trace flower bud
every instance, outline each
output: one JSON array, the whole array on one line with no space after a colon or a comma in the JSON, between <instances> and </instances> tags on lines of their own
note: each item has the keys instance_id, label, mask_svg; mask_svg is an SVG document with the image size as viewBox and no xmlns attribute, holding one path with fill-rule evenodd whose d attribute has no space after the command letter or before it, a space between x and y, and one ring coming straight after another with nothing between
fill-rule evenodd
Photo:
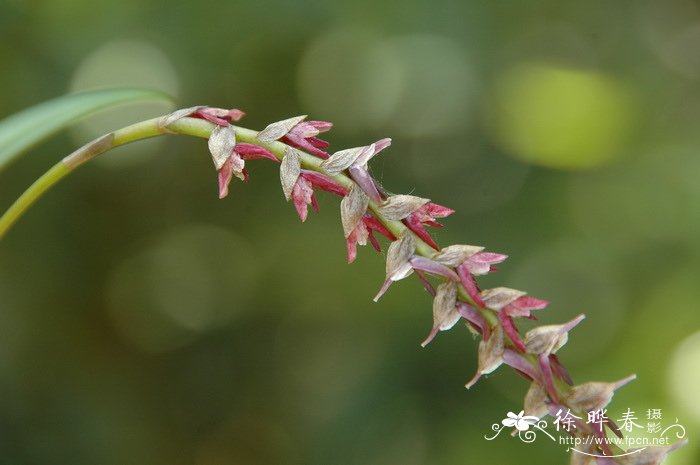
<instances>
[{"instance_id":1,"label":"flower bud","mask_svg":"<svg viewBox=\"0 0 700 465\"><path fill-rule=\"evenodd\" d=\"M321 169L332 176L340 173L350 167L355 161L368 147L355 147L353 148L345 149L334 153L320 164Z\"/></svg>"},{"instance_id":2,"label":"flower bud","mask_svg":"<svg viewBox=\"0 0 700 465\"><path fill-rule=\"evenodd\" d=\"M353 184L348 193L341 202L341 219L345 236L347 239L361 220L368 207L369 199L362 190L357 185Z\"/></svg>"},{"instance_id":3,"label":"flower bud","mask_svg":"<svg viewBox=\"0 0 700 465\"><path fill-rule=\"evenodd\" d=\"M491 332L489 325L483 315L472 306L458 300L457 307L461 316L469 322L468 327L473 332L473 328L476 328L477 332L482 335L484 340L488 340Z\"/></svg>"},{"instance_id":4,"label":"flower bud","mask_svg":"<svg viewBox=\"0 0 700 465\"><path fill-rule=\"evenodd\" d=\"M568 341L568 332L585 319L585 315L581 314L567 323L560 325L547 325L534 328L527 332L525 338L524 343L528 353L535 354L539 354L544 353L548 354L555 353Z\"/></svg>"},{"instance_id":5,"label":"flower bud","mask_svg":"<svg viewBox=\"0 0 700 465\"><path fill-rule=\"evenodd\" d=\"M287 147L283 158L280 165L280 178L283 192L287 201L291 198L295 184L301 172L301 168L300 159L297 151L291 147Z\"/></svg>"},{"instance_id":6,"label":"flower bud","mask_svg":"<svg viewBox=\"0 0 700 465\"><path fill-rule=\"evenodd\" d=\"M434 322L433 327L429 335L421 344L424 347L434 338L438 331L443 331L451 329L459 320L461 316L456 307L457 289L456 283L452 281L448 281L439 285L437 289L436 295L433 301L433 316Z\"/></svg>"},{"instance_id":7,"label":"flower bud","mask_svg":"<svg viewBox=\"0 0 700 465\"><path fill-rule=\"evenodd\" d=\"M386 270L386 278L382 287L377 295L375 296L374 300L376 303L386 291L392 282L402 279L410 275L414 271L409 261L415 251L416 245L413 236L408 232L404 232L398 239L391 243L387 251Z\"/></svg>"},{"instance_id":8,"label":"flower bud","mask_svg":"<svg viewBox=\"0 0 700 465\"><path fill-rule=\"evenodd\" d=\"M460 265L475 254L483 250L483 247L468 245L452 245L442 249L437 253L432 256L434 260L448 267L456 267Z\"/></svg>"},{"instance_id":9,"label":"flower bud","mask_svg":"<svg viewBox=\"0 0 700 465\"><path fill-rule=\"evenodd\" d=\"M410 262L414 269L424 271L433 275L445 277L453 281L459 281L459 277L455 272L455 271L437 262L422 256L417 255L410 258Z\"/></svg>"},{"instance_id":10,"label":"flower bud","mask_svg":"<svg viewBox=\"0 0 700 465\"><path fill-rule=\"evenodd\" d=\"M589 382L572 388L566 398L566 402L569 407L575 410L583 410L587 411L603 409L608 405L614 395L614 391L618 389L636 378L635 374L614 383L598 382Z\"/></svg>"},{"instance_id":11,"label":"flower bud","mask_svg":"<svg viewBox=\"0 0 700 465\"><path fill-rule=\"evenodd\" d=\"M391 220L399 221L411 214L430 201L431 200L409 195L392 195L377 208L382 215Z\"/></svg>"},{"instance_id":12,"label":"flower bud","mask_svg":"<svg viewBox=\"0 0 700 465\"><path fill-rule=\"evenodd\" d=\"M378 203L382 202L382 197L378 189L375 181L369 173L367 169L353 164L348 169L350 176L363 190L373 202Z\"/></svg>"},{"instance_id":13,"label":"flower bud","mask_svg":"<svg viewBox=\"0 0 700 465\"><path fill-rule=\"evenodd\" d=\"M503 361L504 347L504 335L501 327L498 324L493 330L490 338L486 341L482 340L479 344L479 356L478 367L476 375L467 383L465 387L470 388L475 384L482 375L491 373L501 365Z\"/></svg>"},{"instance_id":14,"label":"flower bud","mask_svg":"<svg viewBox=\"0 0 700 465\"><path fill-rule=\"evenodd\" d=\"M365 167L365 169L370 159L371 159L384 149L391 145L392 140L389 138L385 138L379 140L365 148L367 149L360 153L359 157L355 160L354 164Z\"/></svg>"},{"instance_id":15,"label":"flower bud","mask_svg":"<svg viewBox=\"0 0 700 465\"><path fill-rule=\"evenodd\" d=\"M202 109L207 107L201 105L177 110L162 118L160 120L158 124L161 129L165 128L169 125Z\"/></svg>"},{"instance_id":16,"label":"flower bud","mask_svg":"<svg viewBox=\"0 0 700 465\"><path fill-rule=\"evenodd\" d=\"M266 128L259 132L256 139L264 143L270 143L283 137L295 126L306 118L306 115L302 115L269 124Z\"/></svg>"},{"instance_id":17,"label":"flower bud","mask_svg":"<svg viewBox=\"0 0 700 465\"><path fill-rule=\"evenodd\" d=\"M213 129L208 141L208 146L217 170L221 169L231 155L236 144L235 129L231 124L226 126L217 126Z\"/></svg>"},{"instance_id":18,"label":"flower bud","mask_svg":"<svg viewBox=\"0 0 700 465\"><path fill-rule=\"evenodd\" d=\"M504 287L496 287L498 288L488 289L481 292L481 297L485 304L491 309L499 311L509 304L513 302L520 297L526 295L525 292Z\"/></svg>"}]
</instances>

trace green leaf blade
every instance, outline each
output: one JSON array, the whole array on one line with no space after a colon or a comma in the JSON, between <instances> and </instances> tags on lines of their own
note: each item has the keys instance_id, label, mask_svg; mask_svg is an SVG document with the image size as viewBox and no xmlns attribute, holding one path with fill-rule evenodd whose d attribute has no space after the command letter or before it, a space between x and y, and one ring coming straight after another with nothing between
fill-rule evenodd
<instances>
[{"instance_id":1,"label":"green leaf blade","mask_svg":"<svg viewBox=\"0 0 700 465\"><path fill-rule=\"evenodd\" d=\"M161 101L171 103L173 99L166 94L153 90L134 88L111 88L66 95L44 102L9 116L0 121L0 171L10 164L13 160L32 147L83 118L105 109L128 103L147 101Z\"/></svg>"}]
</instances>

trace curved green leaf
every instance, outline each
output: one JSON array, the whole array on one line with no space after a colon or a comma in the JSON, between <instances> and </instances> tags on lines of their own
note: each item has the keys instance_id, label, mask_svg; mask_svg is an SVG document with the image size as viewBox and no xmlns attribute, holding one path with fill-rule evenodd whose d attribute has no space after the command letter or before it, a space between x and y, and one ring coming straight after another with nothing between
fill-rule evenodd
<instances>
[{"instance_id":1,"label":"curved green leaf","mask_svg":"<svg viewBox=\"0 0 700 465\"><path fill-rule=\"evenodd\" d=\"M23 152L80 119L86 116L104 109L126 103L151 100L172 101L171 97L159 91L135 88L111 88L66 95L37 105L10 116L0 121L0 171Z\"/></svg>"}]
</instances>

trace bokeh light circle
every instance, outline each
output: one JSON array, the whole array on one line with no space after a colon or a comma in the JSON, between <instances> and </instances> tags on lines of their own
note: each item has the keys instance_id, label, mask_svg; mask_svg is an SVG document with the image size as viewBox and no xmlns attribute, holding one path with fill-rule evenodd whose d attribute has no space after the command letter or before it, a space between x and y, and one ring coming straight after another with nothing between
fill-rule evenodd
<instances>
[{"instance_id":1,"label":"bokeh light circle","mask_svg":"<svg viewBox=\"0 0 700 465\"><path fill-rule=\"evenodd\" d=\"M489 119L490 128L496 143L513 156L530 163L552 168L576 170L600 166L609 162L623 153L634 122L633 98L624 83L602 73L588 70L565 68L543 63L527 63L505 70L498 78L493 88Z\"/></svg>"},{"instance_id":2,"label":"bokeh light circle","mask_svg":"<svg viewBox=\"0 0 700 465\"><path fill-rule=\"evenodd\" d=\"M179 80L174 66L163 51L151 43L139 40L115 40L102 45L84 58L77 68L72 78L70 91L75 92L99 88L116 87L138 87L159 90L176 97L179 90ZM168 108L163 102L144 102L107 110L81 122L72 130L77 143L80 144L116 129L132 124L136 121L153 117L166 112ZM99 157L100 163L110 166L141 162L144 156L157 153L153 146L163 141L149 141L145 146L141 144L130 146L120 150L119 156Z\"/></svg>"},{"instance_id":3,"label":"bokeh light circle","mask_svg":"<svg viewBox=\"0 0 700 465\"><path fill-rule=\"evenodd\" d=\"M380 47L381 41L369 33L359 30L347 29L332 31L317 38L306 50L300 62L298 70L298 87L299 95L305 107L317 117L333 121L338 131L357 131L379 126L386 122L396 106L402 89L404 77L400 62L390 49Z\"/></svg>"},{"instance_id":4,"label":"bokeh light circle","mask_svg":"<svg viewBox=\"0 0 700 465\"><path fill-rule=\"evenodd\" d=\"M187 343L201 333L227 323L245 306L261 270L259 258L251 245L233 232L205 225L193 225L168 232L156 238L152 245L126 258L113 270L107 289L108 306L112 323L126 341L140 349L157 352L172 349Z\"/></svg>"},{"instance_id":5,"label":"bokeh light circle","mask_svg":"<svg viewBox=\"0 0 700 465\"><path fill-rule=\"evenodd\" d=\"M696 332L682 341L676 348L670 363L668 379L670 392L674 399L687 414L692 416L695 421L700 422L700 403L698 400L698 393L700 393L700 359L700 332Z\"/></svg>"}]
</instances>

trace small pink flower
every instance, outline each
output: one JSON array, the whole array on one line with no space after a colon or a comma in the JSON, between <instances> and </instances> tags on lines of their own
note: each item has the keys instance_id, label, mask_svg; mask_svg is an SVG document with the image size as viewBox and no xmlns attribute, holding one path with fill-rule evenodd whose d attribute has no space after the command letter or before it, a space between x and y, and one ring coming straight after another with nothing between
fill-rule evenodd
<instances>
[{"instance_id":1,"label":"small pink flower","mask_svg":"<svg viewBox=\"0 0 700 465\"><path fill-rule=\"evenodd\" d=\"M315 187L330 193L343 197L347 194L347 189L326 176L314 171L308 170L302 170L301 175Z\"/></svg>"},{"instance_id":2,"label":"small pink flower","mask_svg":"<svg viewBox=\"0 0 700 465\"><path fill-rule=\"evenodd\" d=\"M238 121L245 116L244 112L238 109L225 109L209 107L204 107L190 114L191 117L204 119L220 126L225 126L232 122Z\"/></svg>"},{"instance_id":3,"label":"small pink flower","mask_svg":"<svg viewBox=\"0 0 700 465\"><path fill-rule=\"evenodd\" d=\"M391 232L376 218L370 214L366 214L363 218L363 221L368 229L369 235L369 239L374 248L379 252L381 252L381 248L379 243L373 234L374 231L382 235L386 238L391 241L396 241L396 236Z\"/></svg>"},{"instance_id":4,"label":"small pink flower","mask_svg":"<svg viewBox=\"0 0 700 465\"><path fill-rule=\"evenodd\" d=\"M391 139L386 138L378 141L368 146L356 147L339 151L335 153L321 163L321 168L327 173L331 175L335 175L347 170L356 183L372 201L379 204L382 200L382 196L377 187L375 182L369 174L367 164L369 160L391 144Z\"/></svg>"},{"instance_id":5,"label":"small pink flower","mask_svg":"<svg viewBox=\"0 0 700 465\"><path fill-rule=\"evenodd\" d=\"M298 214L303 223L308 215L308 205L312 206L315 212L319 212L319 207L313 189L316 188L341 196L347 195L347 190L339 184L324 175L308 170L301 170L299 175L292 190L291 197ZM371 239L377 240L371 236Z\"/></svg>"},{"instance_id":6,"label":"small pink flower","mask_svg":"<svg viewBox=\"0 0 700 465\"><path fill-rule=\"evenodd\" d=\"M304 222L308 215L308 205L311 205L317 213L319 210L318 204L315 197L311 183L302 176L300 175L297 180L292 191L292 200L296 210L302 222Z\"/></svg>"},{"instance_id":7,"label":"small pink flower","mask_svg":"<svg viewBox=\"0 0 700 465\"><path fill-rule=\"evenodd\" d=\"M163 128L185 117L190 117L204 119L222 127L228 126L230 122L234 122L239 120L246 114L242 111L237 109L230 109L230 110L205 106L196 106L177 110L166 116L159 122L159 126Z\"/></svg>"},{"instance_id":8,"label":"small pink flower","mask_svg":"<svg viewBox=\"0 0 700 465\"><path fill-rule=\"evenodd\" d=\"M526 351L525 345L521 338L513 321L513 317L520 317L531 318L530 310L535 310L544 309L550 302L524 295L516 299L512 302L501 309L498 313L499 320L505 331L516 347L522 352Z\"/></svg>"},{"instance_id":9,"label":"small pink flower","mask_svg":"<svg viewBox=\"0 0 700 465\"><path fill-rule=\"evenodd\" d=\"M499 320L504 331L509 337L518 350L525 352L526 348L517 330L513 321L513 317L531 317L530 311L544 308L548 305L547 301L534 298L527 296L524 292L504 287L493 288L481 292L480 297L485 306L497 311Z\"/></svg>"},{"instance_id":10,"label":"small pink flower","mask_svg":"<svg viewBox=\"0 0 700 465\"><path fill-rule=\"evenodd\" d=\"M329 146L328 142L316 137L319 133L328 131L332 128L333 124L329 122L321 121L302 121L290 129L288 133L283 136L280 140L287 144L306 151L326 160L330 156L323 150Z\"/></svg>"},{"instance_id":11,"label":"small pink flower","mask_svg":"<svg viewBox=\"0 0 700 465\"><path fill-rule=\"evenodd\" d=\"M228 187L234 175L243 181L247 181L249 177L247 170L245 170L245 160L251 160L265 158L273 160L279 164L279 159L271 152L265 148L254 144L244 143L239 143L235 145L229 157L218 171L219 189L219 198L222 199L228 195Z\"/></svg>"},{"instance_id":12,"label":"small pink flower","mask_svg":"<svg viewBox=\"0 0 700 465\"><path fill-rule=\"evenodd\" d=\"M396 237L388 230L373 216L369 214L365 214L362 219L355 227L351 233L346 239L347 252L348 256L348 263L352 263L356 259L357 251L357 245L366 245L368 239L373 246L377 251L381 251L380 245L373 233L378 232L390 240L396 240Z\"/></svg>"},{"instance_id":13,"label":"small pink flower","mask_svg":"<svg viewBox=\"0 0 700 465\"><path fill-rule=\"evenodd\" d=\"M425 229L425 225L436 227L441 227L443 226L434 219L446 217L456 212L452 209L430 202L424 205L401 221L427 244L437 250L440 249Z\"/></svg>"},{"instance_id":14,"label":"small pink flower","mask_svg":"<svg viewBox=\"0 0 700 465\"><path fill-rule=\"evenodd\" d=\"M349 264L355 261L357 254L357 245L366 245L369 235L369 231L364 221L357 222L357 224L346 238L346 243L348 262Z\"/></svg>"},{"instance_id":15,"label":"small pink flower","mask_svg":"<svg viewBox=\"0 0 700 465\"><path fill-rule=\"evenodd\" d=\"M484 308L485 305L480 295L480 290L474 278L475 275L482 275L495 270L491 265L504 261L508 255L486 252L479 252L470 257L457 268L462 284L469 295L477 305Z\"/></svg>"}]
</instances>

